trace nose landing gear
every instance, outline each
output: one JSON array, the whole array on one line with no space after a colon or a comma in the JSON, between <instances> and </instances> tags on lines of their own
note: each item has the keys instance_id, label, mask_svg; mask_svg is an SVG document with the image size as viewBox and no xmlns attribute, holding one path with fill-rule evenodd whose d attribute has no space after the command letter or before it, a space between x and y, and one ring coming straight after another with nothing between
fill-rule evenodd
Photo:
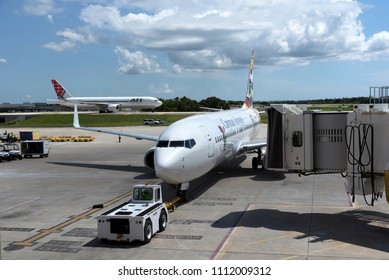
<instances>
[{"instance_id":1,"label":"nose landing gear","mask_svg":"<svg viewBox=\"0 0 389 280\"><path fill-rule=\"evenodd\" d=\"M188 200L187 190L189 189L189 183L182 183L178 184L168 184L168 187L176 189L177 193L177 198L182 201L187 202Z\"/></svg>"}]
</instances>

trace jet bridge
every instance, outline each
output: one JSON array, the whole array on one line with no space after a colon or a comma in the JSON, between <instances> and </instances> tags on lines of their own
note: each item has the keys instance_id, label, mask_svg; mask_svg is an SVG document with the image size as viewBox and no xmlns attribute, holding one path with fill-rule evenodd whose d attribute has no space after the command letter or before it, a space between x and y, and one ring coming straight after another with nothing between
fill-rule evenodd
<instances>
[{"instance_id":1,"label":"jet bridge","mask_svg":"<svg viewBox=\"0 0 389 280\"><path fill-rule=\"evenodd\" d=\"M388 104L367 104L355 105L352 112L326 112L318 110L308 110L306 105L277 104L271 106L268 110L267 154L265 158L264 167L270 170L279 170L298 173L303 175L333 173L341 173L345 178L349 193L355 198L355 195L363 195L367 204L373 205L375 200L382 197L386 186L386 198L389 203L389 147L388 143L389 137L389 113Z\"/></svg>"}]
</instances>

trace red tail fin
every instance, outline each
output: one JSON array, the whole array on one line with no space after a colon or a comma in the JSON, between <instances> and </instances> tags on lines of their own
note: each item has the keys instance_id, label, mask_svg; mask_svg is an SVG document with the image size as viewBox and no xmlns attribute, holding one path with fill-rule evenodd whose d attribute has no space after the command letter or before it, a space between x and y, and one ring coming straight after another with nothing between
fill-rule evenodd
<instances>
[{"instance_id":1,"label":"red tail fin","mask_svg":"<svg viewBox=\"0 0 389 280\"><path fill-rule=\"evenodd\" d=\"M59 82L55 80L51 80L52 83L58 99L65 100L67 100L65 99L72 96L66 91L66 90Z\"/></svg>"}]
</instances>

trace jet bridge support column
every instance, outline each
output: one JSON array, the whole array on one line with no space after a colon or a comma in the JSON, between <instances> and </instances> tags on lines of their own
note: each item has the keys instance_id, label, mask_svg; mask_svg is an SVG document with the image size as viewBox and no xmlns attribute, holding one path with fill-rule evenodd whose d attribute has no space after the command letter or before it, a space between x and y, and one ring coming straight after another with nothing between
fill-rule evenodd
<instances>
[{"instance_id":1,"label":"jet bridge support column","mask_svg":"<svg viewBox=\"0 0 389 280\"><path fill-rule=\"evenodd\" d=\"M346 133L347 141L347 159L348 163L347 174L347 184L352 195L363 195L367 204L373 206L375 200L383 196L384 189L386 186L386 198L389 203L389 186L384 179L386 168L389 162L389 148L388 144L389 136L389 132L387 128L389 121L389 113L388 104L362 104L354 106L354 111L348 114L347 122L348 124ZM369 194L371 197L369 202L367 199Z\"/></svg>"}]
</instances>

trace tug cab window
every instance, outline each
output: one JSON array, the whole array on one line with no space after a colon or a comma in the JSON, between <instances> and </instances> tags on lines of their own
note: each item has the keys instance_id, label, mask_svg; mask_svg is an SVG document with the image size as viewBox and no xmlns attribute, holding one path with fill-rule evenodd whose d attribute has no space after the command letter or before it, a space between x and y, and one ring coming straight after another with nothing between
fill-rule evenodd
<instances>
[{"instance_id":1,"label":"tug cab window","mask_svg":"<svg viewBox=\"0 0 389 280\"><path fill-rule=\"evenodd\" d=\"M149 201L153 199L153 189L151 188L134 188L133 192L133 196L134 200Z\"/></svg>"},{"instance_id":2,"label":"tug cab window","mask_svg":"<svg viewBox=\"0 0 389 280\"><path fill-rule=\"evenodd\" d=\"M155 188L155 201L159 201L161 197L161 191L158 187L156 190Z\"/></svg>"}]
</instances>

